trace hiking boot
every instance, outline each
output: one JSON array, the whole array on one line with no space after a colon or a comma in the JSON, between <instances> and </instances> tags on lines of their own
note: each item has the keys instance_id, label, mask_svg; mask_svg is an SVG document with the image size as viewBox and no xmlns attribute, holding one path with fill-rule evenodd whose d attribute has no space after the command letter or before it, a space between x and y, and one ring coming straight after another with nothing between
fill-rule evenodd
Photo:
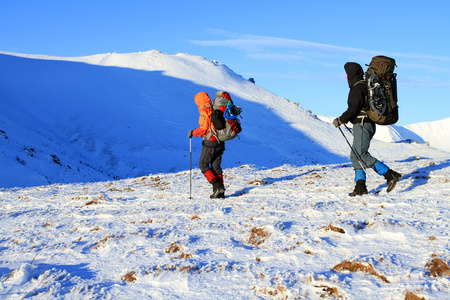
<instances>
[{"instance_id":1,"label":"hiking boot","mask_svg":"<svg viewBox=\"0 0 450 300\"><path fill-rule=\"evenodd\" d=\"M361 196L367 194L368 194L367 188L364 180L361 179L356 182L356 185L353 192L352 192L348 195L352 197L359 195L357 196Z\"/></svg>"},{"instance_id":2,"label":"hiking boot","mask_svg":"<svg viewBox=\"0 0 450 300\"><path fill-rule=\"evenodd\" d=\"M384 176L387 182L388 187L387 190L388 193L394 189L396 185L396 184L400 179L402 176L401 174L389 169L385 175Z\"/></svg>"},{"instance_id":3,"label":"hiking boot","mask_svg":"<svg viewBox=\"0 0 450 300\"><path fill-rule=\"evenodd\" d=\"M225 190L224 185L220 182L215 182L213 185L213 194L210 195L211 200L212 199L217 198L225 198Z\"/></svg>"},{"instance_id":4,"label":"hiking boot","mask_svg":"<svg viewBox=\"0 0 450 300\"><path fill-rule=\"evenodd\" d=\"M218 174L218 177L220 181L222 184L223 186L224 184L224 179L222 174ZM225 193L222 193L218 195L218 198L225 198Z\"/></svg>"}]
</instances>

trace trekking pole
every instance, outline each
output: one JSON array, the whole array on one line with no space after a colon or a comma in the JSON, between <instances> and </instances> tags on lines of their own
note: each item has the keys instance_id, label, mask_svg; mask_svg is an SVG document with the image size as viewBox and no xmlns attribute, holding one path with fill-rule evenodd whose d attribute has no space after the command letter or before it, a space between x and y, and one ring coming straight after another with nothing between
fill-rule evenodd
<instances>
[{"instance_id":1,"label":"trekking pole","mask_svg":"<svg viewBox=\"0 0 450 300\"><path fill-rule=\"evenodd\" d=\"M192 199L192 138L188 139L190 140L190 186L189 199Z\"/></svg>"},{"instance_id":2,"label":"trekking pole","mask_svg":"<svg viewBox=\"0 0 450 300\"><path fill-rule=\"evenodd\" d=\"M346 124L343 124L345 127L352 135L353 137L353 133Z\"/></svg>"},{"instance_id":3,"label":"trekking pole","mask_svg":"<svg viewBox=\"0 0 450 300\"><path fill-rule=\"evenodd\" d=\"M357 159L359 163L370 182L372 182L369 175L368 174L365 167L364 167L360 157L359 155L353 148L349 142L347 138L340 127L338 127L338 128L349 146L351 150ZM353 134L348 127L344 124L348 131ZM378 194L379 192L375 187L375 193Z\"/></svg>"},{"instance_id":4,"label":"trekking pole","mask_svg":"<svg viewBox=\"0 0 450 300\"><path fill-rule=\"evenodd\" d=\"M362 160L358 153L355 151L354 151L353 147L351 147L353 152L357 158L361 166L364 170L367 176L367 173L364 167L363 167L361 162ZM345 128L352 134L353 137L354 135L354 133L350 130L346 124L344 124ZM347 143L349 144L348 140Z\"/></svg>"},{"instance_id":5,"label":"trekking pole","mask_svg":"<svg viewBox=\"0 0 450 300\"><path fill-rule=\"evenodd\" d=\"M353 153L357 159L360 165L366 174L367 174L366 170L361 161L359 156L353 148L349 142L347 138L340 127L338 127L338 128L346 141L350 148ZM348 129L346 125L345 127Z\"/></svg>"},{"instance_id":6,"label":"trekking pole","mask_svg":"<svg viewBox=\"0 0 450 300\"><path fill-rule=\"evenodd\" d=\"M353 136L354 136L353 131L350 131L352 130L348 128L346 124L343 124L352 135ZM375 152L376 155L379 156L379 152L377 151L375 150L377 149L372 149L371 151Z\"/></svg>"}]
</instances>

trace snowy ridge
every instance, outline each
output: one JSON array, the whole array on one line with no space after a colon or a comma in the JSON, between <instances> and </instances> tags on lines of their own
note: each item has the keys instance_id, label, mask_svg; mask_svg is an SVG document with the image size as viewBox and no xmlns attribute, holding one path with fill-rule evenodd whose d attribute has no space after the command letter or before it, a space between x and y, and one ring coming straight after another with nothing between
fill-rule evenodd
<instances>
[{"instance_id":1,"label":"snowy ridge","mask_svg":"<svg viewBox=\"0 0 450 300\"><path fill-rule=\"evenodd\" d=\"M122 54L118 53L113 53L101 54L83 57L55 57L39 55L17 54L10 54L31 59L50 60L78 62L101 66L117 67L148 71L163 71L165 75L181 79L185 79L205 85L213 85L217 83L223 85L225 81L231 80L233 84L237 81L243 78L236 74L224 65L216 62L212 62L202 57L179 53L175 55L170 55L162 53L158 50L151 50L151 51ZM220 66L220 68L215 67Z\"/></svg>"},{"instance_id":2,"label":"snowy ridge","mask_svg":"<svg viewBox=\"0 0 450 300\"><path fill-rule=\"evenodd\" d=\"M229 91L236 103L244 108L242 143L236 144L247 153L260 153L244 160L254 164L264 161L267 167L289 162L303 163L315 159L314 149L324 152L319 145L309 146L310 140L299 148L291 141L307 139L307 135L292 128L303 123L317 124L326 130L326 126L301 109L238 76L223 65L185 54L168 55L155 51L131 54L109 54L67 59L46 57L0 55L0 66L7 71L1 74L0 96L5 102L5 109L0 112L5 145L1 158L9 168L0 171L3 187L38 185L59 182L92 181L140 176L153 172L184 170L188 164L188 147L187 130L197 127L198 112L193 97L197 92L206 91L212 96L214 92L220 89ZM242 156L232 150L234 144L230 143L228 159L224 166L235 166L242 163ZM268 132L267 138L275 143L261 143L260 132L267 129L260 126L259 118L266 120ZM59 159L61 166L55 173L51 167L43 167L56 155ZM20 136L13 134L14 128L22 127ZM277 147L277 140L284 140L285 147ZM21 174L15 181L6 174ZM200 145L194 142L194 151L198 153ZM30 156L26 148L34 149L34 155ZM80 159L69 154L73 152L80 153ZM292 127L282 119L292 122ZM28 174L25 181L19 179ZM313 151L307 153L302 147Z\"/></svg>"},{"instance_id":3,"label":"snowy ridge","mask_svg":"<svg viewBox=\"0 0 450 300\"><path fill-rule=\"evenodd\" d=\"M406 129L408 129L421 137L426 141L433 147L445 151L450 152L450 118L445 118L447 119L431 122L423 122L405 126Z\"/></svg>"},{"instance_id":4,"label":"snowy ridge","mask_svg":"<svg viewBox=\"0 0 450 300\"><path fill-rule=\"evenodd\" d=\"M216 90L228 90L237 104L243 108L243 120L244 130L239 141L226 144L229 150L223 163L225 167L239 166L243 163L273 167L287 163L298 165L316 163L336 163L348 161L347 146L337 130L304 110L256 85L249 82L222 64L186 54L167 55L155 50L145 52L126 54L113 53L74 58L0 54L0 67L6 71L0 74L0 97L4 103L4 108L0 113L0 132L4 137L0 161L5 167L0 170L1 186L6 187L38 185L61 182L81 182L142 176L150 173L186 170L188 166L188 147L187 130L197 127L198 112L192 97L197 93L205 90L212 96ZM198 153L201 147L195 139L193 152ZM236 146L240 151L233 151Z\"/></svg>"},{"instance_id":5,"label":"snowy ridge","mask_svg":"<svg viewBox=\"0 0 450 300\"><path fill-rule=\"evenodd\" d=\"M387 195L385 179L368 169L368 196L352 198L347 195L354 188L353 171L348 158L349 148L340 132L333 126L299 107L242 78L224 65L186 54L169 55L154 51L126 54L112 53L79 58L60 58L40 56L0 54L0 92L0 99L4 105L0 113L0 298L71 299L382 299L404 299L413 295L426 299L447 299L450 286L450 244L449 229L450 161L447 153L421 143L389 143L374 139L370 152L403 175L394 191ZM228 141L223 164L227 199L209 200L211 188L197 167L201 139L193 139L193 198L189 200L189 142L186 131L197 126L198 113L194 101L194 94L204 90L212 96L216 90L228 90L235 103L243 108L243 130L240 140ZM405 132L395 126L386 128L394 139L405 139ZM345 136L351 141L352 135L344 129Z\"/></svg>"}]
</instances>

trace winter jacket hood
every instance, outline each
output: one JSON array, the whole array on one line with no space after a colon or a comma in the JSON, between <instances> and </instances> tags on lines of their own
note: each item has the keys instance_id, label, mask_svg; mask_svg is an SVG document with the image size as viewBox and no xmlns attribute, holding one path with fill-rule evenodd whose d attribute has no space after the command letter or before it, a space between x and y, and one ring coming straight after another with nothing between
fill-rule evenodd
<instances>
[{"instance_id":1,"label":"winter jacket hood","mask_svg":"<svg viewBox=\"0 0 450 300\"><path fill-rule=\"evenodd\" d=\"M209 96L206 92L201 92L195 95L195 102L197 105L200 113L203 111L209 110L212 105L212 104L211 100ZM206 110L205 109L206 107Z\"/></svg>"},{"instance_id":2,"label":"winter jacket hood","mask_svg":"<svg viewBox=\"0 0 450 300\"><path fill-rule=\"evenodd\" d=\"M359 80L363 80L364 72L361 66L357 63L351 62L347 62L344 66L348 79L348 83L350 88Z\"/></svg>"},{"instance_id":3,"label":"winter jacket hood","mask_svg":"<svg viewBox=\"0 0 450 300\"><path fill-rule=\"evenodd\" d=\"M199 127L193 130L193 136L198 137L205 137L210 131L211 120L212 108L212 104L211 100L209 96L206 92L201 92L196 94L194 98L199 110L200 115L199 118ZM213 135L210 140L214 141L216 140Z\"/></svg>"},{"instance_id":4,"label":"winter jacket hood","mask_svg":"<svg viewBox=\"0 0 450 300\"><path fill-rule=\"evenodd\" d=\"M361 122L361 118L358 118L358 116L364 116L366 112L363 112L363 109L366 104L367 89L365 84L361 83L359 84L355 84L359 81L364 79L364 73L362 67L357 63L351 62L347 62L344 66L348 78L348 82L350 89L347 102L348 106L347 110L342 114L339 118L342 123L352 122L353 123L357 122ZM366 121L370 123L370 120Z\"/></svg>"}]
</instances>

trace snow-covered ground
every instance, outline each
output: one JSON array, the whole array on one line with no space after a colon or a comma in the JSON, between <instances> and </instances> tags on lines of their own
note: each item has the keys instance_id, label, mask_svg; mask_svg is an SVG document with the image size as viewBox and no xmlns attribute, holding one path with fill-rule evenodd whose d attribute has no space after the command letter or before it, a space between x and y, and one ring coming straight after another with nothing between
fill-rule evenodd
<instances>
[{"instance_id":1,"label":"snow-covered ground","mask_svg":"<svg viewBox=\"0 0 450 300\"><path fill-rule=\"evenodd\" d=\"M373 140L371 153L404 176L395 189L387 195L385 180L369 169L368 196L352 198L348 196L354 185L348 145L334 126L237 75L222 64L186 54L169 55L154 51L130 54L109 54L70 59L0 54L0 86L0 100L5 104L0 113L0 221L0 298L11 299L260 299L405 299L413 294L426 299L447 299L450 291L449 248L450 162L447 143L435 146L423 125L384 127L379 132L393 129L400 135L391 141ZM212 94L218 90L228 90L236 104L243 108L243 130L240 140L229 141L224 156L226 199L209 200L211 189L197 167L201 139L193 139L192 199L190 199L189 144L187 131L196 127L198 115L193 96L202 90ZM422 138L419 143L401 142L411 138L402 127ZM447 135L447 119L438 124L444 131L433 136Z\"/></svg>"},{"instance_id":2,"label":"snow-covered ground","mask_svg":"<svg viewBox=\"0 0 450 300\"><path fill-rule=\"evenodd\" d=\"M447 299L450 291L450 271L441 277L431 276L427 265L437 258L449 265L449 232L450 160L416 156L389 164L405 175L396 189L387 195L383 179L371 173L370 196L351 198L346 195L352 188L353 171L347 164L309 165L298 167L286 165L268 169L248 165L227 169L225 173L228 198L221 200L209 200L210 189L197 169L193 172L193 199L189 200L189 172L165 173L124 180L81 184L55 185L1 191L1 226L0 297L10 299L33 297L40 299L109 299L315 299L328 298L363 299L404 299L407 291L428 299ZM354 272L332 270L345 261L363 265L362 271ZM381 192L375 196L374 188Z\"/></svg>"}]
</instances>

